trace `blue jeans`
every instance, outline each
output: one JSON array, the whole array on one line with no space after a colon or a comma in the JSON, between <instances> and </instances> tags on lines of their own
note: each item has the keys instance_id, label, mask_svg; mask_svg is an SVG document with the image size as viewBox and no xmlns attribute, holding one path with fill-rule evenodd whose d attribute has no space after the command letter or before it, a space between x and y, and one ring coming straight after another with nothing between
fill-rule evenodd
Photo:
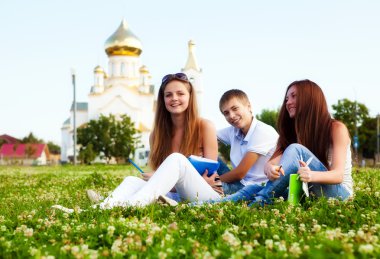
<instances>
[{"instance_id":1,"label":"blue jeans","mask_svg":"<svg viewBox=\"0 0 380 259\"><path fill-rule=\"evenodd\" d=\"M252 196L256 195L255 200L251 204L262 201L262 202L270 204L272 203L272 198L285 197L287 196L290 174L298 173L297 172L300 166L299 164L299 160L307 161L311 156L313 159L309 165L310 169L314 171L327 171L327 169L313 153L305 147L299 144L290 144L285 150L281 158L280 163L284 169L285 175L280 175L280 177L274 181L268 181L265 187L261 190L252 195ZM322 197L322 196L336 198L343 200L347 199L351 195L342 184L327 184L309 183L309 192L311 196Z\"/></svg>"},{"instance_id":2,"label":"blue jeans","mask_svg":"<svg viewBox=\"0 0 380 259\"><path fill-rule=\"evenodd\" d=\"M260 192L264 187L259 185L253 184L254 185L249 185L245 186L238 191L234 193L219 200L217 201L220 202L226 202L231 201L235 202L242 201L250 201L254 199L255 198L255 194Z\"/></svg>"},{"instance_id":3,"label":"blue jeans","mask_svg":"<svg viewBox=\"0 0 380 259\"><path fill-rule=\"evenodd\" d=\"M240 181L236 181L234 182L228 183L222 182L223 190L226 195L235 193L244 187L244 186ZM217 171L218 175L222 175L230 171L230 170L228 167L221 158L218 157L219 167Z\"/></svg>"}]
</instances>

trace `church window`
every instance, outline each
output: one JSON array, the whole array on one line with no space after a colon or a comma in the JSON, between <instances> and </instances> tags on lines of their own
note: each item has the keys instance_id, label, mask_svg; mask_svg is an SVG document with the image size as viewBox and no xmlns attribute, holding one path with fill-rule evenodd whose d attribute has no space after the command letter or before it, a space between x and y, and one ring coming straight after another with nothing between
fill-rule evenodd
<instances>
[{"instance_id":1,"label":"church window","mask_svg":"<svg viewBox=\"0 0 380 259\"><path fill-rule=\"evenodd\" d=\"M115 64L113 63L112 62L111 69L111 75L114 75Z\"/></svg>"},{"instance_id":2,"label":"church window","mask_svg":"<svg viewBox=\"0 0 380 259\"><path fill-rule=\"evenodd\" d=\"M125 74L125 64L123 63L121 63L121 75L124 76Z\"/></svg>"}]
</instances>

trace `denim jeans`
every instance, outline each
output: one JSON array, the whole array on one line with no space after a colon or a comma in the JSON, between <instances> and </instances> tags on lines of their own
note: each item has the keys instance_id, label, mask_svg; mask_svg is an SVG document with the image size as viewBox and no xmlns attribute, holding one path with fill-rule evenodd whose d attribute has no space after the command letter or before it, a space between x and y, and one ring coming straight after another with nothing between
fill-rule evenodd
<instances>
[{"instance_id":1,"label":"denim jeans","mask_svg":"<svg viewBox=\"0 0 380 259\"><path fill-rule=\"evenodd\" d=\"M305 147L299 144L290 144L285 150L281 158L280 163L284 169L285 175L280 175L280 177L274 181L268 181L266 185L263 189L256 193L256 197L254 203L262 201L262 202L270 204L272 203L272 198L285 197L287 196L290 174L296 174L300 166L299 160L307 161L310 157L314 157L308 167L313 171L327 171L327 169L313 153ZM342 184L327 184L309 183L309 192L311 196L322 197L322 196L336 198L343 200L347 199L351 195Z\"/></svg>"},{"instance_id":2,"label":"denim jeans","mask_svg":"<svg viewBox=\"0 0 380 259\"><path fill-rule=\"evenodd\" d=\"M256 184L252 184L254 185L249 185L245 186L238 191L219 200L219 202L224 202L231 201L235 202L240 201L250 201L254 199L255 198L255 194L261 191L264 187Z\"/></svg>"},{"instance_id":3,"label":"denim jeans","mask_svg":"<svg viewBox=\"0 0 380 259\"><path fill-rule=\"evenodd\" d=\"M244 186L240 181L236 181L234 182L228 183L222 182L222 183L224 194L228 195L231 194L235 193L244 187ZM230 171L230 170L228 167L221 158L218 157L219 167L217 171L218 175L222 175Z\"/></svg>"}]
</instances>

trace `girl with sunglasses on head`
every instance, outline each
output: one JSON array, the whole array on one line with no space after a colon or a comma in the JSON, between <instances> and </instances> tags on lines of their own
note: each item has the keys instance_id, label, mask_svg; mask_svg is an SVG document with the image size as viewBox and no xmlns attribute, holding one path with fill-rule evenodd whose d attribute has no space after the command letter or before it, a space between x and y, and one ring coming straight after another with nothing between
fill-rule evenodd
<instances>
[{"instance_id":1,"label":"girl with sunglasses on head","mask_svg":"<svg viewBox=\"0 0 380 259\"><path fill-rule=\"evenodd\" d=\"M181 199L190 201L215 199L220 197L221 190L220 186L210 186L203 177L207 177L207 171L201 176L187 159L188 155L197 155L217 161L218 149L215 127L211 122L199 117L195 93L192 85L184 73L168 74L163 79L159 90L153 130L150 137L150 148L149 165L156 172L143 174L143 179L133 176L129 176L113 191L111 195L98 205L102 209L118 206L145 206L159 199L174 205L175 201L166 196L174 187ZM58 205L54 207L70 212L74 211ZM90 192L89 198L98 196ZM211 177L215 178L216 173Z\"/></svg>"}]
</instances>

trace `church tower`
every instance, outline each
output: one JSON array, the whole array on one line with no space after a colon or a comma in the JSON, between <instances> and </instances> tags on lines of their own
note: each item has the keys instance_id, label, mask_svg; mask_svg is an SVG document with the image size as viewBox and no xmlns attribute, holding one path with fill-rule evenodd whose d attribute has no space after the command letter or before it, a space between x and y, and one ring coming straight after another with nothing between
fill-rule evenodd
<instances>
[{"instance_id":1,"label":"church tower","mask_svg":"<svg viewBox=\"0 0 380 259\"><path fill-rule=\"evenodd\" d=\"M197 60L195 54L195 44L193 40L188 41L188 57L185 66L181 71L187 75L189 79L196 91L198 103L200 114L202 114L203 94L202 70L203 69L199 68Z\"/></svg>"},{"instance_id":2,"label":"church tower","mask_svg":"<svg viewBox=\"0 0 380 259\"><path fill-rule=\"evenodd\" d=\"M134 159L136 163L142 165L146 164L149 151L149 135L153 126L155 107L154 85L152 83L152 77L147 67L142 64L140 56L142 52L142 43L138 38L131 30L124 18L116 31L107 39L104 46L108 59L108 69L104 69L99 65L94 68L93 73L93 81L88 96L88 103L77 103L76 107L76 122L77 128L91 120L97 120L101 114L105 116L112 114L116 117L125 114L129 116L134 123L136 128L141 132L141 145L136 151ZM197 63L194 52L194 41L189 41L188 46L188 58L185 67L181 70L186 74L193 85L197 94L199 107L201 107L201 103L203 90L201 79L202 72ZM73 157L73 110L74 104L70 111L70 117L63 124L61 130L62 134L61 157L61 162L69 162L69 157Z\"/></svg>"}]
</instances>

